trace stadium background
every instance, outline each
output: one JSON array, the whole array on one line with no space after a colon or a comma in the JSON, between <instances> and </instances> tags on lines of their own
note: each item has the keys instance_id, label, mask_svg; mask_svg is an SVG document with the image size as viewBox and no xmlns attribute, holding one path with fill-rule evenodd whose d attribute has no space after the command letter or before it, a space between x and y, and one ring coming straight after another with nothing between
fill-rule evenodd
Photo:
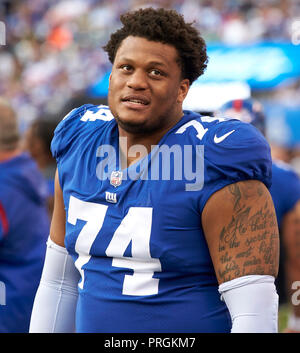
<instances>
[{"instance_id":1,"label":"stadium background","mask_svg":"<svg viewBox=\"0 0 300 353\"><path fill-rule=\"evenodd\" d=\"M50 119L58 122L70 110L84 103L106 103L108 77L111 66L106 55L101 49L106 42L110 33L120 26L119 17L122 12L146 6L173 8L183 14L186 20L194 22L207 42L209 59L208 69L202 77L194 83L186 100L185 107L202 112L210 112L218 109L226 100L251 96L259 99L263 104L267 119L267 136L274 149L274 155L293 165L300 175L300 2L296 0L225 0L158 0L154 1L130 0L21 0L1 0L0 5L0 19L5 25L5 44L0 46L0 95L10 100L18 115L21 132L24 133L34 119ZM285 326L287 309L282 307L280 317L280 331Z\"/></svg>"}]
</instances>

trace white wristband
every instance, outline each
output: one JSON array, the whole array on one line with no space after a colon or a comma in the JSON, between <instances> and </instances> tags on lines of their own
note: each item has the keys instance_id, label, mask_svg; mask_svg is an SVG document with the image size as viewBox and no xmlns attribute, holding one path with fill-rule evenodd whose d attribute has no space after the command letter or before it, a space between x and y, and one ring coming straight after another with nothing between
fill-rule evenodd
<instances>
[{"instance_id":1,"label":"white wristband","mask_svg":"<svg viewBox=\"0 0 300 353\"><path fill-rule=\"evenodd\" d=\"M225 301L232 319L232 333L274 333L278 332L278 296L276 292L276 288L274 282L275 278L273 276L263 275L250 275L248 276L243 276L224 283L219 286L219 291L221 295L221 299Z\"/></svg>"}]
</instances>

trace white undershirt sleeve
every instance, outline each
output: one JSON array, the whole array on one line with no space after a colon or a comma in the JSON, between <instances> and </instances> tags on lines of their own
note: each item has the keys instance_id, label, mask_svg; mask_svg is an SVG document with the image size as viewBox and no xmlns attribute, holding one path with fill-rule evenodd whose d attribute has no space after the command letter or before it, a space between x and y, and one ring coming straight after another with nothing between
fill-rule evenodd
<instances>
[{"instance_id":1,"label":"white undershirt sleeve","mask_svg":"<svg viewBox=\"0 0 300 353\"><path fill-rule=\"evenodd\" d=\"M232 322L232 333L278 333L278 296L274 282L275 278L273 276L265 275L250 275L237 278L227 282L223 283L219 286L219 291L221 295L221 299L225 301L231 316Z\"/></svg>"},{"instance_id":2,"label":"white undershirt sleeve","mask_svg":"<svg viewBox=\"0 0 300 353\"><path fill-rule=\"evenodd\" d=\"M32 312L29 333L70 333L75 332L75 317L78 293L78 283L80 275L74 264L73 260L65 248L54 243L50 238L48 238L46 255L40 283L35 298Z\"/></svg>"}]
</instances>

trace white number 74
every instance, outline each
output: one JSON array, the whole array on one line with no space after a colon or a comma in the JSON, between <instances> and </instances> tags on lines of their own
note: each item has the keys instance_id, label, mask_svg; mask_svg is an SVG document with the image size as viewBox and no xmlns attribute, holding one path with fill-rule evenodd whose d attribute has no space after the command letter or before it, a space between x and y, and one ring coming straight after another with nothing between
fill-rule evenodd
<instances>
[{"instance_id":1,"label":"white number 74","mask_svg":"<svg viewBox=\"0 0 300 353\"><path fill-rule=\"evenodd\" d=\"M122 294L127 295L135 295L139 296L148 295L153 295L158 293L158 287L159 279L153 278L154 272L161 272L161 264L159 260L151 257L150 250L150 240L152 221L152 208L148 207L131 207L119 226L114 233L110 243L106 250L106 255L112 258L112 266L115 267L129 268L133 270L133 275L125 275L123 285ZM90 250L103 224L108 206L84 201L72 196L70 198L68 214L68 222L74 226L78 219L86 221L86 222L78 236L75 246L75 250L79 255L75 263L82 277L79 287L82 289L84 284L84 273L83 266L91 259ZM132 257L125 257L124 254L131 241Z\"/></svg>"}]
</instances>

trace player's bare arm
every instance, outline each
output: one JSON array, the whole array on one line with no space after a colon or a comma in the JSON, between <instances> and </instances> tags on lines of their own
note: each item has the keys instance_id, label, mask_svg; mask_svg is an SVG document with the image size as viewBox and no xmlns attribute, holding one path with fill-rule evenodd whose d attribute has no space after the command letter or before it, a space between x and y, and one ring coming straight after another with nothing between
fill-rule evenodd
<instances>
[{"instance_id":1,"label":"player's bare arm","mask_svg":"<svg viewBox=\"0 0 300 353\"><path fill-rule=\"evenodd\" d=\"M50 230L50 237L52 241L61 246L64 246L65 230L65 223L66 219L64 206L63 195L61 187L59 181L58 171L56 171L55 180L55 187L54 206L53 213Z\"/></svg>"},{"instance_id":2,"label":"player's bare arm","mask_svg":"<svg viewBox=\"0 0 300 353\"><path fill-rule=\"evenodd\" d=\"M272 200L268 190L260 181L250 180L236 183L228 186L215 193L208 201L204 209L202 217L204 231L215 268L216 274L219 284L223 283L242 276L251 275L270 275L276 277L278 272L279 252L279 240L278 229L275 212Z\"/></svg>"}]
</instances>

